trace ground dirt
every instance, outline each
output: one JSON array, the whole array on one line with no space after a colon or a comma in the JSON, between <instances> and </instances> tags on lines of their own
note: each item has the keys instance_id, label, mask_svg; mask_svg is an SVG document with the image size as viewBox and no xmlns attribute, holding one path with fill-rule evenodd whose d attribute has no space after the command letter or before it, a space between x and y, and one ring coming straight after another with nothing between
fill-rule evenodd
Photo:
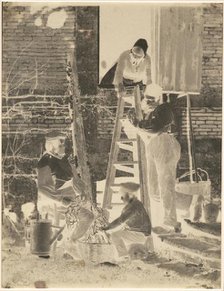
<instances>
[{"instance_id":1,"label":"ground dirt","mask_svg":"<svg viewBox=\"0 0 224 291\"><path fill-rule=\"evenodd\" d=\"M214 288L220 288L220 271L212 269L206 270L203 265L199 265L162 258L155 254L150 255L146 261L134 260L130 262L123 262L118 265L112 264L89 265L82 261L77 261L70 259L65 259L59 251L48 259L40 258L37 256L30 254L26 247L14 247L4 246L2 252L2 287L7 288L24 288L41 287L56 288L60 287L81 288L117 288L121 287L126 288L195 288L199 289Z\"/></svg>"}]
</instances>

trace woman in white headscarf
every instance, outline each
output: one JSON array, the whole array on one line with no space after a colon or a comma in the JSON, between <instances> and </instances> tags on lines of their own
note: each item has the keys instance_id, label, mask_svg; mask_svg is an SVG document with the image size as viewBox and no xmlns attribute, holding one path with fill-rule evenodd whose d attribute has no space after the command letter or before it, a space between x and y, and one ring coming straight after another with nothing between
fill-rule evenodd
<instances>
[{"instance_id":1,"label":"woman in white headscarf","mask_svg":"<svg viewBox=\"0 0 224 291\"><path fill-rule=\"evenodd\" d=\"M130 86L141 85L139 86L147 85L151 83L151 61L150 57L147 53L148 45L146 39L138 39L133 46L131 50L127 50L122 53L118 59L118 60L114 65L106 74L102 79L100 83L100 87L104 87L113 86L120 92L124 90L125 86Z\"/></svg>"}]
</instances>

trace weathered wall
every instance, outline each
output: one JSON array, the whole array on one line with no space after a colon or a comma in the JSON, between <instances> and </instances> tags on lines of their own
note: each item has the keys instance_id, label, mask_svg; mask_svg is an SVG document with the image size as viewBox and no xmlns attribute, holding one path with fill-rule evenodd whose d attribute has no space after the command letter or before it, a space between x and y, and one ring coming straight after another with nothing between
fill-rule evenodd
<instances>
[{"instance_id":1,"label":"weathered wall","mask_svg":"<svg viewBox=\"0 0 224 291\"><path fill-rule=\"evenodd\" d=\"M201 5L197 5L193 6L189 5L168 5L168 7L160 7L160 33L157 40L159 47L159 83L163 88L164 90L183 91L199 92L201 83L202 38L203 25L202 16L202 9Z\"/></svg>"},{"instance_id":2,"label":"weathered wall","mask_svg":"<svg viewBox=\"0 0 224 291\"><path fill-rule=\"evenodd\" d=\"M194 133L196 139L206 138L207 139L212 138L217 138L221 139L222 137L222 111L220 107L211 109L209 108L204 107L200 108L194 107L196 108L192 108L191 113L192 121L192 125ZM181 118L180 135L182 136L186 136L187 132L187 127L188 129L186 114L186 109L182 109L181 112Z\"/></svg>"},{"instance_id":3,"label":"weathered wall","mask_svg":"<svg viewBox=\"0 0 224 291\"><path fill-rule=\"evenodd\" d=\"M66 72L67 56L70 46L74 45L77 52L79 83L83 94L96 91L98 80L98 7L74 7L70 6L53 8L49 7L43 7L35 10L28 6L17 6L6 3L3 6L3 93L6 95L19 95L33 92L37 94L44 94L51 95L60 94L65 95L67 88Z\"/></svg>"},{"instance_id":4,"label":"weathered wall","mask_svg":"<svg viewBox=\"0 0 224 291\"><path fill-rule=\"evenodd\" d=\"M36 133L41 132L43 133L52 130L60 130L64 132L71 131L71 118L69 110L68 104L60 104L56 101L52 101L50 97L48 100L44 100L43 96L32 96L34 97L17 99L17 103L10 107L5 105L2 106L2 128L3 136L10 134L22 134L31 132ZM15 102L14 97L9 101ZM35 98L35 102L31 101Z\"/></svg>"},{"instance_id":5,"label":"weathered wall","mask_svg":"<svg viewBox=\"0 0 224 291\"><path fill-rule=\"evenodd\" d=\"M222 88L222 68L223 46L223 3L215 3L207 5L203 8L203 26L202 45L203 51L202 74L202 86L209 86L218 89Z\"/></svg>"},{"instance_id":6,"label":"weathered wall","mask_svg":"<svg viewBox=\"0 0 224 291\"><path fill-rule=\"evenodd\" d=\"M15 178L19 188L13 190L15 195L19 195L24 192L24 199L15 201L17 205L33 199L37 190L29 188L29 181L35 178L37 161L44 149L45 133L56 129L71 134L71 121L68 110L67 101L68 90L67 71L66 73L68 55L72 46L76 50L77 72L81 94L95 94L98 82L98 32L99 10L97 6L86 7L61 6L54 4L43 5L37 4L28 5L4 3L3 8L3 78L2 123L3 137L2 144L4 179L4 189L8 192L12 191L9 184ZM71 152L71 142L68 141L67 150ZM25 184L22 188L20 180Z\"/></svg>"},{"instance_id":7,"label":"weathered wall","mask_svg":"<svg viewBox=\"0 0 224 291\"><path fill-rule=\"evenodd\" d=\"M222 110L220 107L214 108L200 107L193 107L191 110L192 124L196 139L207 138L222 138ZM115 108L113 106L108 108L108 113L106 110L104 114L101 114L101 117L98 122L98 136L100 140L104 139L108 139L109 136L112 136L114 125ZM186 112L186 108L178 108L177 114L177 118L179 127L179 135L185 138L187 134L187 125Z\"/></svg>"},{"instance_id":8,"label":"weathered wall","mask_svg":"<svg viewBox=\"0 0 224 291\"><path fill-rule=\"evenodd\" d=\"M196 138L221 138L222 118L222 112L221 108L222 102L222 75L223 39L223 4L219 3L213 4L205 4L201 5L196 8L177 7L173 8L163 8L161 16L164 25L161 34L161 53L164 57L160 59L160 68L162 71L160 78L160 83L165 85L165 89L178 90L181 84L191 84L186 90L197 91L197 87L201 87L200 95L191 96L193 109L192 118L194 129L196 134ZM98 134L100 139L106 140L110 140L113 129L113 122L110 114L100 117L98 123ZM185 112L184 108L179 112L180 134L186 135L185 124ZM179 101L179 107L186 107L186 102ZM165 26L165 23L173 23L172 27ZM191 46L197 47L198 52L191 49ZM186 65L181 70L181 65L184 66L182 59ZM198 69L201 72L193 72ZM170 86L166 87L167 83Z\"/></svg>"}]
</instances>

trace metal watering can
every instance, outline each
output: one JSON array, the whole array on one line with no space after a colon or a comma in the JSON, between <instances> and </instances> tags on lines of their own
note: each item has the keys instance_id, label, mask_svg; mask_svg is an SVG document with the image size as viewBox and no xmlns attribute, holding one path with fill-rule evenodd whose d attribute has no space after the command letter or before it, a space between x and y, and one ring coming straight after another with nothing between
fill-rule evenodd
<instances>
[{"instance_id":1,"label":"metal watering can","mask_svg":"<svg viewBox=\"0 0 224 291\"><path fill-rule=\"evenodd\" d=\"M52 221L47 219L41 219L37 220L32 220L30 224L29 234L30 244L30 249L31 253L40 256L48 256L50 252L50 248L52 244L59 236L62 232L64 230L65 226L61 227L52 225ZM53 228L57 228L58 230L54 235L52 229Z\"/></svg>"}]
</instances>

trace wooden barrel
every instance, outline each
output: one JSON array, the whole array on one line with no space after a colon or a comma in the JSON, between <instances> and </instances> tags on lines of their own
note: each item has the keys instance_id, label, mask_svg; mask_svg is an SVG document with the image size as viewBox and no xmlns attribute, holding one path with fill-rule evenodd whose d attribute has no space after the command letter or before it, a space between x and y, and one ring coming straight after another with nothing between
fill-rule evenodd
<instances>
[{"instance_id":1,"label":"wooden barrel","mask_svg":"<svg viewBox=\"0 0 224 291\"><path fill-rule=\"evenodd\" d=\"M30 247L31 253L40 256L48 256L50 252L50 243L52 236L52 230L51 228L52 224L51 220L36 220L31 222L30 229Z\"/></svg>"}]
</instances>

